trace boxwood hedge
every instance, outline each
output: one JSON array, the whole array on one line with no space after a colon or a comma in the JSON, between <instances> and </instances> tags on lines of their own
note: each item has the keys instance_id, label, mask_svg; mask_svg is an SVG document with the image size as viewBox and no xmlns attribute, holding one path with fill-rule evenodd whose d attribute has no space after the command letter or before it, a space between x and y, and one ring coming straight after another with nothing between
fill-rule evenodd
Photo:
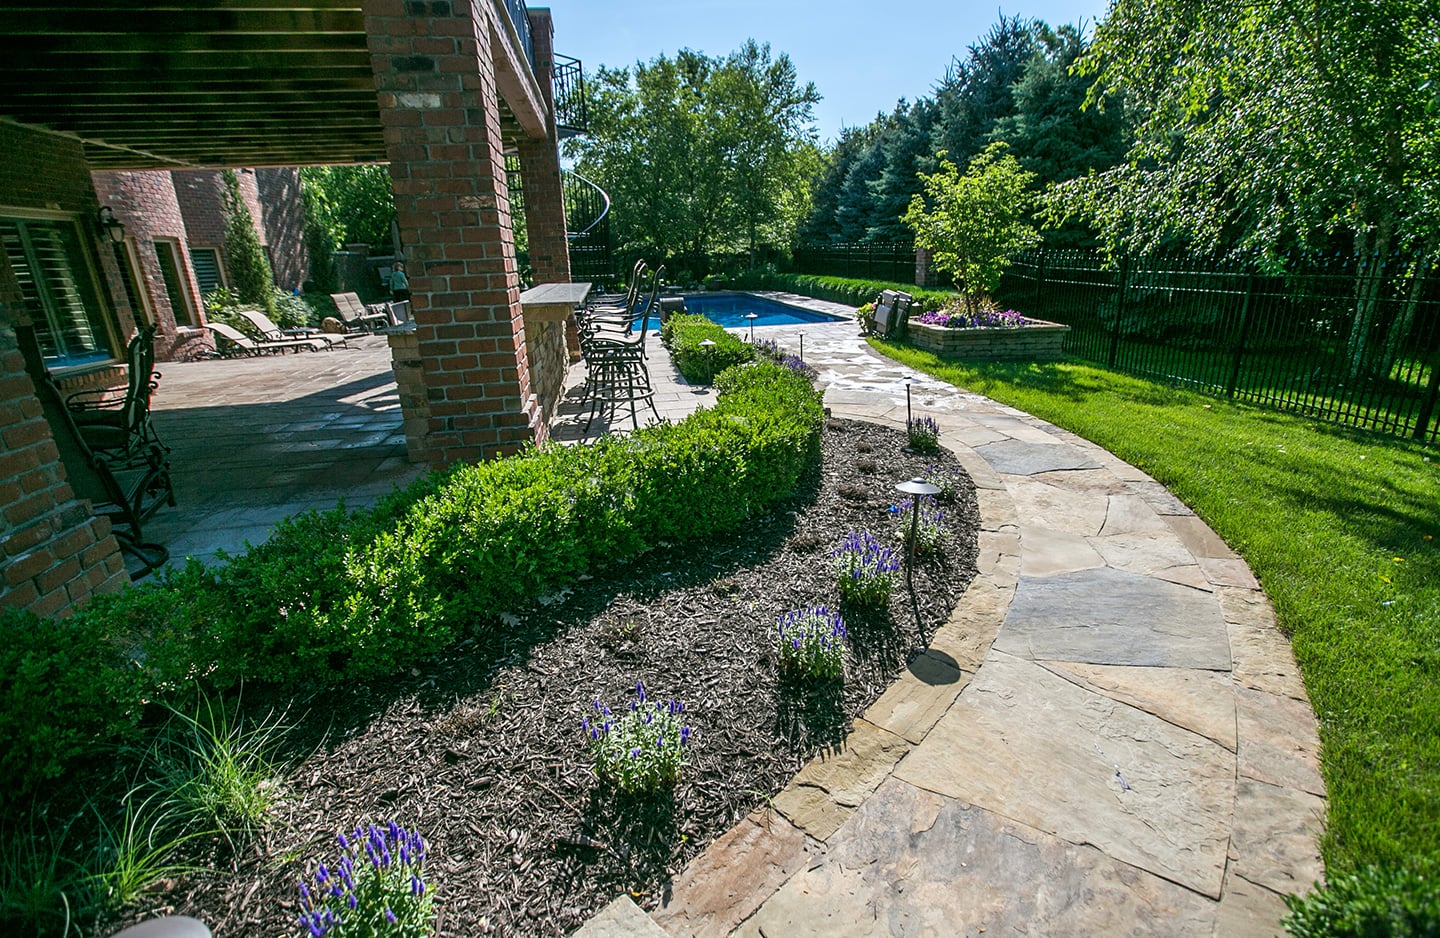
<instances>
[{"instance_id":1,"label":"boxwood hedge","mask_svg":"<svg viewBox=\"0 0 1440 938\"><path fill-rule=\"evenodd\" d=\"M0 726L0 791L22 795L84 752L133 728L146 702L195 686L221 692L243 680L306 686L382 676L434 653L468 632L503 628L499 616L584 573L641 553L663 541L682 541L727 531L793 492L802 475L819 460L823 413L819 395L804 377L773 363L758 363L721 374L717 404L677 422L582 446L554 447L432 474L365 511L308 512L283 522L266 542L212 570L195 563L115 595L98 597L68 619L53 623L14 613L0 614L0 698L9 702Z\"/></svg>"}]
</instances>

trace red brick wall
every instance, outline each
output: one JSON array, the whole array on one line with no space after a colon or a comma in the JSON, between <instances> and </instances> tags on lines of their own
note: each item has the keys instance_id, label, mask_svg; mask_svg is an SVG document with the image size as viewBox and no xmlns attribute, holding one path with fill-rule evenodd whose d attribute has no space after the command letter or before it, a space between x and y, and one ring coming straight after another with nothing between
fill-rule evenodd
<instances>
[{"instance_id":1,"label":"red brick wall","mask_svg":"<svg viewBox=\"0 0 1440 938\"><path fill-rule=\"evenodd\" d=\"M225 225L225 187L221 170L184 170L171 173L177 199L190 246L218 248L222 265L227 263L223 249ZM264 217L254 170L236 169L235 173L239 182L241 197L248 209L254 226L262 244L269 245L269 237L263 223Z\"/></svg>"},{"instance_id":2,"label":"red brick wall","mask_svg":"<svg viewBox=\"0 0 1440 938\"><path fill-rule=\"evenodd\" d=\"M0 439L5 443L0 458L0 564L4 571L0 586L0 604L49 616L64 614L96 593L115 591L130 582L107 519L92 516L88 503L75 499L59 462L58 452L9 327L0 326Z\"/></svg>"},{"instance_id":3,"label":"red brick wall","mask_svg":"<svg viewBox=\"0 0 1440 938\"><path fill-rule=\"evenodd\" d=\"M304 214L298 170L292 167L280 168L262 168L255 170L258 198L262 208L263 224L266 234L265 242L271 246L276 284L282 289L292 292L302 285L308 270L308 258L304 241Z\"/></svg>"},{"instance_id":4,"label":"red brick wall","mask_svg":"<svg viewBox=\"0 0 1440 938\"><path fill-rule=\"evenodd\" d=\"M119 358L125 343L136 327L111 252L101 248L95 222L100 204L79 142L75 139L0 121L0 214L6 208L35 209L73 214L83 235L91 236L92 260L97 261L102 292L108 292L111 352ZM21 315L19 301L4 255L0 252L0 302L10 307L12 317Z\"/></svg>"},{"instance_id":5,"label":"red brick wall","mask_svg":"<svg viewBox=\"0 0 1440 938\"><path fill-rule=\"evenodd\" d=\"M24 316L11 269L0 252L0 599L0 604L46 615L63 614L95 593L116 590L129 580L107 520L93 517L88 503L76 499L65 477L53 437L15 341L12 325ZM71 139L0 122L0 207L37 208L76 213L83 231L94 231L85 222L95 218L99 205L79 143ZM99 261L121 315L120 327L127 336L133 329L109 252L98 251Z\"/></svg>"},{"instance_id":6,"label":"red brick wall","mask_svg":"<svg viewBox=\"0 0 1440 938\"><path fill-rule=\"evenodd\" d=\"M364 0L363 8L401 235L412 287L421 377L429 407L423 450L436 466L512 452L527 441L544 438L545 430L529 375L504 165L495 70L490 44L500 25L491 19L502 14L500 6L483 0Z\"/></svg>"},{"instance_id":7,"label":"red brick wall","mask_svg":"<svg viewBox=\"0 0 1440 938\"><path fill-rule=\"evenodd\" d=\"M125 228L127 240L131 241L140 265L137 289L147 294L158 326L156 338L156 358L162 361L188 357L197 345L209 345L204 328L203 301L190 259L187 232L170 171L96 172L91 175L101 203L110 206ZM193 307L194 327L179 327L158 262L155 242L158 238L177 242L181 260L179 272Z\"/></svg>"}]
</instances>

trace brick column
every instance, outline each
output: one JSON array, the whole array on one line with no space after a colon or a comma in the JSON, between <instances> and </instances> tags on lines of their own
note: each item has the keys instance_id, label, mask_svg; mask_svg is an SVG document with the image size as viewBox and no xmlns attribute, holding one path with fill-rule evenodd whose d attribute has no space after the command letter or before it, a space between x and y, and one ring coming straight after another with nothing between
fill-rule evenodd
<instances>
[{"instance_id":1,"label":"brick column","mask_svg":"<svg viewBox=\"0 0 1440 938\"><path fill-rule=\"evenodd\" d=\"M405 246L421 375L429 408L422 448L428 462L438 466L516 451L526 441L544 439L545 427L531 386L503 158L498 92L490 41L498 6L487 0L364 0L365 21L402 242Z\"/></svg>"},{"instance_id":2,"label":"brick column","mask_svg":"<svg viewBox=\"0 0 1440 938\"><path fill-rule=\"evenodd\" d=\"M529 11L535 60L534 68L548 111L546 139L523 137L517 147L525 194L525 213L530 261L537 283L570 282L571 274L553 95L553 22L548 9ZM574 318L565 322L565 341L570 361L578 360L581 353Z\"/></svg>"},{"instance_id":3,"label":"brick column","mask_svg":"<svg viewBox=\"0 0 1440 938\"><path fill-rule=\"evenodd\" d=\"M919 287L929 287L930 252L925 249L916 247L915 275L914 282Z\"/></svg>"},{"instance_id":4,"label":"brick column","mask_svg":"<svg viewBox=\"0 0 1440 938\"><path fill-rule=\"evenodd\" d=\"M0 441L0 513L4 513L0 533L0 604L46 616L63 615L95 594L121 589L130 580L108 519L92 516L89 504L75 497L65 477L58 451L13 332L0 311Z\"/></svg>"}]
</instances>

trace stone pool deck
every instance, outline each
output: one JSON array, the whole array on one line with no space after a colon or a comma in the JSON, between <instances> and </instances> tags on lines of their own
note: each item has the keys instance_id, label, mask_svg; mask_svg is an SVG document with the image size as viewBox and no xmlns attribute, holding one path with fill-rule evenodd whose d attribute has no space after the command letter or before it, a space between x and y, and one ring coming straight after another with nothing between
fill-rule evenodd
<instances>
[{"instance_id":1,"label":"stone pool deck","mask_svg":"<svg viewBox=\"0 0 1440 938\"><path fill-rule=\"evenodd\" d=\"M622 896L578 934L704 936L1046 935L1272 936L1279 933L1285 893L1306 890L1322 873L1317 847L1325 812L1315 722L1287 642L1275 627L1273 610L1243 561L1156 481L1096 446L1024 413L909 372L872 352L847 322L755 330L790 347L818 369L832 413L904 427L907 382L916 414L930 416L977 484L982 517L980 573L931 645L856 724L844 746L816 758L773 800L715 842L678 875L659 908L647 915ZM204 561L264 538L275 521L304 508L365 504L421 472L405 461L398 402L384 339L360 338L352 349L258 360L164 365L154 419L173 452L179 507L157 513L145 533ZM657 343L651 365L661 417L677 419L714 399L708 389L685 386ZM579 366L573 370L553 433L562 442L588 437L578 402ZM849 313L845 306L781 297L811 308Z\"/></svg>"}]
</instances>

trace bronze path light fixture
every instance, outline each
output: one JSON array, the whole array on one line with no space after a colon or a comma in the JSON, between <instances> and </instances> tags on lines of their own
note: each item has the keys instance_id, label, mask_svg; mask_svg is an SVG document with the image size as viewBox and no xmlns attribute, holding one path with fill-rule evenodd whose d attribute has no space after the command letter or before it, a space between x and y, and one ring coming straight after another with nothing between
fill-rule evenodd
<instances>
[{"instance_id":1,"label":"bronze path light fixture","mask_svg":"<svg viewBox=\"0 0 1440 938\"><path fill-rule=\"evenodd\" d=\"M909 534L907 538L906 563L907 584L913 591L913 568L916 540L918 532L918 520L920 501L922 497L928 496L932 497L940 493L941 488L920 478L915 478L895 485L896 490L911 497L912 505L912 517Z\"/></svg>"}]
</instances>

